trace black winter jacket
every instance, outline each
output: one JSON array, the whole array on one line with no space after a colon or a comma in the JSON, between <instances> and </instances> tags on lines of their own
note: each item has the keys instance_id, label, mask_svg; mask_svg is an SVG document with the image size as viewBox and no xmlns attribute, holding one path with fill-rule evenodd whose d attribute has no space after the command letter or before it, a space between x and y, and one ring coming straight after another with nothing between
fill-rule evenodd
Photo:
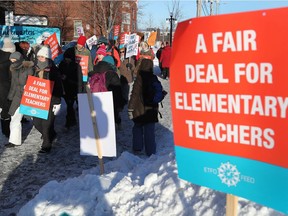
<instances>
[{"instance_id":1,"label":"black winter jacket","mask_svg":"<svg viewBox=\"0 0 288 216\"><path fill-rule=\"evenodd\" d=\"M84 89L83 82L83 78L81 66L71 59L65 59L59 64L59 68L61 75L63 85L65 94L65 97L70 98L76 98L78 93L80 93L84 92L83 87Z\"/></svg>"},{"instance_id":2,"label":"black winter jacket","mask_svg":"<svg viewBox=\"0 0 288 216\"><path fill-rule=\"evenodd\" d=\"M10 104L7 100L8 100L8 95L11 83L10 65L11 63L9 59L11 53L0 50L0 106L3 110L7 110L6 112L8 111ZM2 116L3 114L3 112L1 116L2 118L6 118L9 116Z\"/></svg>"},{"instance_id":3,"label":"black winter jacket","mask_svg":"<svg viewBox=\"0 0 288 216\"><path fill-rule=\"evenodd\" d=\"M49 59L49 63L48 67L44 68L44 70L40 70L36 65L35 70L35 76L41 78L48 80L54 81L54 86L53 88L51 101L50 106L51 107L56 104L60 104L61 102L61 97L62 97L64 92L61 78L61 74L60 74L59 70L51 59Z\"/></svg>"}]
</instances>

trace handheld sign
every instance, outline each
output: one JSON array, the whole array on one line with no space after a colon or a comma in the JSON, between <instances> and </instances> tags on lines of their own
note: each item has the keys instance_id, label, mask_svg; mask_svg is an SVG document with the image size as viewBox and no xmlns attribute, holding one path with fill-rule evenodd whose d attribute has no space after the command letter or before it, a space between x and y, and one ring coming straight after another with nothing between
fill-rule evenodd
<instances>
[{"instance_id":1,"label":"handheld sign","mask_svg":"<svg viewBox=\"0 0 288 216\"><path fill-rule=\"evenodd\" d=\"M86 82L87 82L88 78L88 63L89 57L87 56L81 55L77 55L75 56L76 58L76 63L77 63L81 66L83 77L83 81Z\"/></svg>"},{"instance_id":2,"label":"handheld sign","mask_svg":"<svg viewBox=\"0 0 288 216\"><path fill-rule=\"evenodd\" d=\"M28 76L28 78L24 90L21 101L20 108L20 113L30 116L44 119L48 119L49 110L54 83L53 81L47 80L32 76Z\"/></svg>"},{"instance_id":3,"label":"handheld sign","mask_svg":"<svg viewBox=\"0 0 288 216\"><path fill-rule=\"evenodd\" d=\"M116 157L116 142L115 127L113 107L112 91L105 92L93 93L89 95L85 93L81 94L78 94L79 114L80 136L80 155L84 155L97 156L100 158L103 156L112 157ZM95 144L95 139L100 141L96 146ZM97 128L97 134L94 129L95 124ZM92 102L92 107L90 103L90 102ZM96 122L93 121L96 119ZM90 95L92 96L90 99Z\"/></svg>"},{"instance_id":4,"label":"handheld sign","mask_svg":"<svg viewBox=\"0 0 288 216\"><path fill-rule=\"evenodd\" d=\"M48 44L50 47L52 55L52 60L54 60L58 55L62 53L62 50L58 42L58 40L56 34L57 33L53 33L52 35L47 38L44 42L44 44Z\"/></svg>"},{"instance_id":5,"label":"handheld sign","mask_svg":"<svg viewBox=\"0 0 288 216\"><path fill-rule=\"evenodd\" d=\"M173 44L171 62L171 99L176 157L179 173L179 177L196 184L201 185L227 193L243 197L270 207L288 214L288 156L287 134L288 123L287 119L288 97L287 86L288 78L287 49L288 23L284 18L288 13L288 8L274 9L226 15L204 17L187 20L178 24Z\"/></svg>"}]
</instances>

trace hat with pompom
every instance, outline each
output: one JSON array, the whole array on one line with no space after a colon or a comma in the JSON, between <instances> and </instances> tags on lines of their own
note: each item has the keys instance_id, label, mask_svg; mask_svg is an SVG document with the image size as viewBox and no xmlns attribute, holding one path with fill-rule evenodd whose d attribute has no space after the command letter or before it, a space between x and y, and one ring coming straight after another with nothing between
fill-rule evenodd
<instances>
[{"instance_id":1,"label":"hat with pompom","mask_svg":"<svg viewBox=\"0 0 288 216\"><path fill-rule=\"evenodd\" d=\"M97 51L96 53L97 55L101 55L106 56L107 52L106 54L106 46L104 45L100 45L100 46Z\"/></svg>"},{"instance_id":2,"label":"hat with pompom","mask_svg":"<svg viewBox=\"0 0 288 216\"><path fill-rule=\"evenodd\" d=\"M4 38L3 43L3 45L2 50L6 52L14 53L16 50L16 48L14 44L11 40L11 38Z\"/></svg>"}]
</instances>

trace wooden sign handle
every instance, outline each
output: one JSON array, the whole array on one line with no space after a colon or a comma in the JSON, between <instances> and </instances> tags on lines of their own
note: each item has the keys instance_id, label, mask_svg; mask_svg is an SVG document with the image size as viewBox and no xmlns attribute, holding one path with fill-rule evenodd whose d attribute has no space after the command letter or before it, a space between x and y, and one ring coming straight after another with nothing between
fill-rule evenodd
<instances>
[{"instance_id":1,"label":"wooden sign handle","mask_svg":"<svg viewBox=\"0 0 288 216\"><path fill-rule=\"evenodd\" d=\"M100 137L97 124L96 117L96 113L93 102L92 94L89 85L86 85L86 89L88 98L89 106L92 120L93 128L96 140L96 146L98 155L100 171L100 175L104 174L104 165L103 161L102 150L100 141Z\"/></svg>"},{"instance_id":2,"label":"wooden sign handle","mask_svg":"<svg viewBox=\"0 0 288 216\"><path fill-rule=\"evenodd\" d=\"M238 197L235 196L230 194L227 194L226 199L226 216L237 216L238 212Z\"/></svg>"}]
</instances>

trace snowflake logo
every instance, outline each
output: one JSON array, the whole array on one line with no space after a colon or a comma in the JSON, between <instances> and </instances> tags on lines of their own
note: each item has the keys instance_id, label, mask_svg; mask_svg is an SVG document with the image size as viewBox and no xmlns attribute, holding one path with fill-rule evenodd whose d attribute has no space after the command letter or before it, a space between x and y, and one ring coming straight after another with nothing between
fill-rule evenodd
<instances>
[{"instance_id":1,"label":"snowflake logo","mask_svg":"<svg viewBox=\"0 0 288 216\"><path fill-rule=\"evenodd\" d=\"M235 165L233 165L228 162L226 163L221 163L221 165L218 169L218 177L221 179L222 183L226 184L228 187L232 186L236 186L237 184L240 180L240 173L237 169Z\"/></svg>"}]
</instances>

